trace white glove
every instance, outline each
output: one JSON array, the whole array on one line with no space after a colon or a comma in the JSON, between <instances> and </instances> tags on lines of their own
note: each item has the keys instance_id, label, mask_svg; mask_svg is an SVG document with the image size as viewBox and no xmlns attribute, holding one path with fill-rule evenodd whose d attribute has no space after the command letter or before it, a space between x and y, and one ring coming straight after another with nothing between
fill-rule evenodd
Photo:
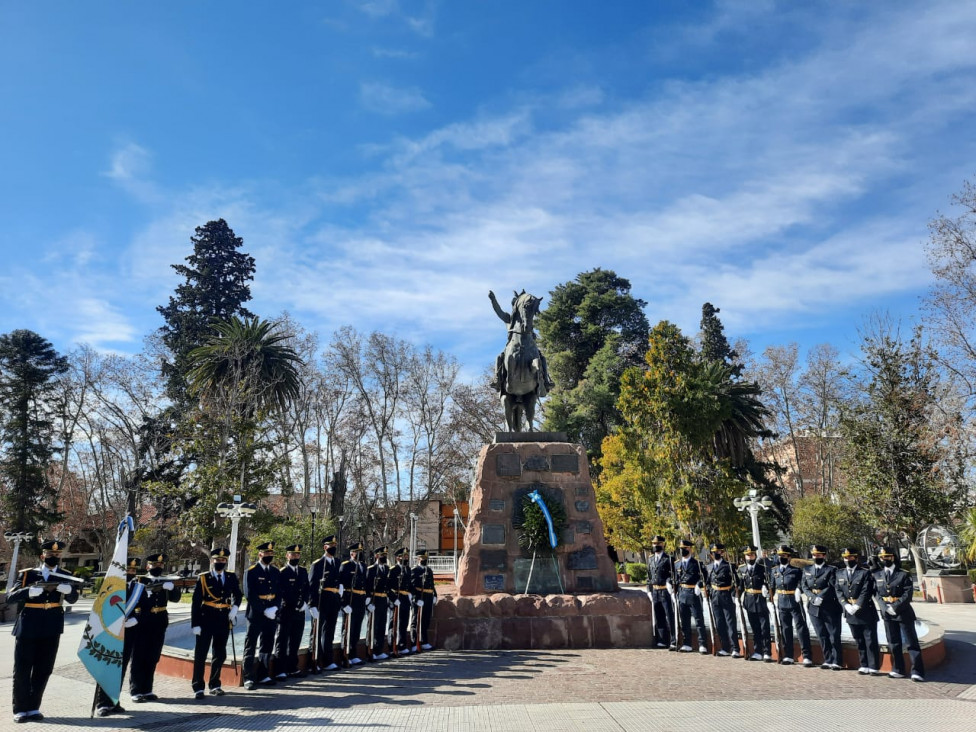
<instances>
[{"instance_id":1,"label":"white glove","mask_svg":"<svg viewBox=\"0 0 976 732\"><path fill-rule=\"evenodd\" d=\"M202 632L202 628L198 626L196 626L191 628L191 631L194 636L200 636Z\"/></svg>"},{"instance_id":2,"label":"white glove","mask_svg":"<svg viewBox=\"0 0 976 732\"><path fill-rule=\"evenodd\" d=\"M411 602L413 601L413 595L412 593L408 593L407 598L408 596L408 601Z\"/></svg>"},{"instance_id":3,"label":"white glove","mask_svg":"<svg viewBox=\"0 0 976 732\"><path fill-rule=\"evenodd\" d=\"M649 600L653 602L653 592L650 590L645 590L646 594Z\"/></svg>"},{"instance_id":4,"label":"white glove","mask_svg":"<svg viewBox=\"0 0 976 732\"><path fill-rule=\"evenodd\" d=\"M138 619L134 617L129 617L124 624L124 628L129 628L133 627L138 624Z\"/></svg>"},{"instance_id":5,"label":"white glove","mask_svg":"<svg viewBox=\"0 0 976 732\"><path fill-rule=\"evenodd\" d=\"M418 608L419 607L423 607L424 605L424 601L422 600L418 600L416 604Z\"/></svg>"},{"instance_id":6,"label":"white glove","mask_svg":"<svg viewBox=\"0 0 976 732\"><path fill-rule=\"evenodd\" d=\"M433 605L436 605L438 601L438 597L435 595L433 598Z\"/></svg>"},{"instance_id":7,"label":"white glove","mask_svg":"<svg viewBox=\"0 0 976 732\"><path fill-rule=\"evenodd\" d=\"M845 604L844 607L845 611L852 615L856 613L859 608L858 605L849 604Z\"/></svg>"},{"instance_id":8,"label":"white glove","mask_svg":"<svg viewBox=\"0 0 976 732\"><path fill-rule=\"evenodd\" d=\"M341 597L342 594L344 594L344 586L341 584L339 584L338 587L338 593Z\"/></svg>"},{"instance_id":9,"label":"white glove","mask_svg":"<svg viewBox=\"0 0 976 732\"><path fill-rule=\"evenodd\" d=\"M72 587L66 583L57 584L56 591L63 595L69 594L72 590Z\"/></svg>"},{"instance_id":10,"label":"white glove","mask_svg":"<svg viewBox=\"0 0 976 732\"><path fill-rule=\"evenodd\" d=\"M28 591L28 596L32 598L40 596L44 591L43 587L35 586L31 586Z\"/></svg>"},{"instance_id":11,"label":"white glove","mask_svg":"<svg viewBox=\"0 0 976 732\"><path fill-rule=\"evenodd\" d=\"M278 607L272 606L274 607L269 607L264 610L263 613L265 617L271 620L274 620L276 616L278 611Z\"/></svg>"},{"instance_id":12,"label":"white glove","mask_svg":"<svg viewBox=\"0 0 976 732\"><path fill-rule=\"evenodd\" d=\"M398 608L400 605L401 604L399 599L396 599L393 604L395 608Z\"/></svg>"},{"instance_id":13,"label":"white glove","mask_svg":"<svg viewBox=\"0 0 976 732\"><path fill-rule=\"evenodd\" d=\"M801 602L801 592L799 588L800 587L797 587L794 592L795 598L797 602Z\"/></svg>"},{"instance_id":14,"label":"white glove","mask_svg":"<svg viewBox=\"0 0 976 732\"><path fill-rule=\"evenodd\" d=\"M672 582L669 579L666 583L666 587L668 592L673 594L674 591Z\"/></svg>"},{"instance_id":15,"label":"white glove","mask_svg":"<svg viewBox=\"0 0 976 732\"><path fill-rule=\"evenodd\" d=\"M173 582L168 581L164 583L163 582L162 588L167 591L171 591L175 589L175 586Z\"/></svg>"},{"instance_id":16,"label":"white glove","mask_svg":"<svg viewBox=\"0 0 976 732\"><path fill-rule=\"evenodd\" d=\"M366 607L366 612L371 614L374 612L375 606L371 603L369 603Z\"/></svg>"},{"instance_id":17,"label":"white glove","mask_svg":"<svg viewBox=\"0 0 976 732\"><path fill-rule=\"evenodd\" d=\"M764 598L768 598L770 593L769 594L769 590L768 586L764 585L762 588L762 595Z\"/></svg>"},{"instance_id":18,"label":"white glove","mask_svg":"<svg viewBox=\"0 0 976 732\"><path fill-rule=\"evenodd\" d=\"M307 603L303 602L297 609L298 612L303 612L309 607Z\"/></svg>"},{"instance_id":19,"label":"white glove","mask_svg":"<svg viewBox=\"0 0 976 732\"><path fill-rule=\"evenodd\" d=\"M885 610L886 613L892 616L893 616L897 615L897 611L892 607L891 606L887 606Z\"/></svg>"},{"instance_id":20,"label":"white glove","mask_svg":"<svg viewBox=\"0 0 976 732\"><path fill-rule=\"evenodd\" d=\"M145 592L147 598L148 597L152 597L153 593L153 591L152 590L147 588Z\"/></svg>"},{"instance_id":21,"label":"white glove","mask_svg":"<svg viewBox=\"0 0 976 732\"><path fill-rule=\"evenodd\" d=\"M320 615L319 612L318 608L314 607L310 609L310 613L313 619L318 620Z\"/></svg>"},{"instance_id":22,"label":"white glove","mask_svg":"<svg viewBox=\"0 0 976 732\"><path fill-rule=\"evenodd\" d=\"M700 586L696 585L694 589L694 591L695 595L700 597L702 594L702 589Z\"/></svg>"},{"instance_id":23,"label":"white glove","mask_svg":"<svg viewBox=\"0 0 976 732\"><path fill-rule=\"evenodd\" d=\"M342 608L343 612L348 615L352 613L352 610L351 605L347 605Z\"/></svg>"},{"instance_id":24,"label":"white glove","mask_svg":"<svg viewBox=\"0 0 976 732\"><path fill-rule=\"evenodd\" d=\"M238 606L235 605L230 608L229 614L229 618L230 622L235 623L239 610Z\"/></svg>"},{"instance_id":25,"label":"white glove","mask_svg":"<svg viewBox=\"0 0 976 732\"><path fill-rule=\"evenodd\" d=\"M824 598L820 597L816 597L812 602L813 605L819 607L822 603Z\"/></svg>"}]
</instances>

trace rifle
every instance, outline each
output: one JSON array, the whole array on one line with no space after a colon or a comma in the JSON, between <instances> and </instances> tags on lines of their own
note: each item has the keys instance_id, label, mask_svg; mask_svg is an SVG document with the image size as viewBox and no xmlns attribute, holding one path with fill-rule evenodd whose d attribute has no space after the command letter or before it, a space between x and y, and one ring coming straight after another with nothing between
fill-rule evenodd
<instances>
[{"instance_id":1,"label":"rifle","mask_svg":"<svg viewBox=\"0 0 976 732\"><path fill-rule=\"evenodd\" d=\"M391 650L391 655L394 657L399 657L398 644L399 622L399 615L400 607L395 605L393 613L392 622L391 642L390 644ZM396 601L400 603L399 596Z\"/></svg>"},{"instance_id":2,"label":"rifle","mask_svg":"<svg viewBox=\"0 0 976 732\"><path fill-rule=\"evenodd\" d=\"M235 674L239 679L240 675L240 669L238 665L236 651L236 643L234 637L234 623L228 620L230 631L231 644L232 644L233 661L235 670Z\"/></svg>"},{"instance_id":3,"label":"rifle","mask_svg":"<svg viewBox=\"0 0 976 732\"><path fill-rule=\"evenodd\" d=\"M351 623L349 619L349 615L340 609L343 615L343 629L342 633L343 637L342 650L342 668L350 668L351 666L349 651L349 642L351 634Z\"/></svg>"},{"instance_id":4,"label":"rifle","mask_svg":"<svg viewBox=\"0 0 976 732\"><path fill-rule=\"evenodd\" d=\"M743 658L748 659L749 658L747 637L748 633L746 623L746 617L743 604L743 599L744 593L739 581L738 570L736 573L736 587L737 593L735 599L737 610L737 617L739 621L741 629L741 643ZM755 637L752 644L755 650Z\"/></svg>"},{"instance_id":5,"label":"rifle","mask_svg":"<svg viewBox=\"0 0 976 732\"><path fill-rule=\"evenodd\" d=\"M775 590L769 583L769 577L767 577L767 587L769 587L771 599L766 600L772 614L772 621L771 625L773 629L774 641L779 659L784 658L780 635L780 630L778 608L776 603L777 597ZM767 570L768 574L771 575L771 570ZM792 648L789 653L792 655Z\"/></svg>"},{"instance_id":6,"label":"rifle","mask_svg":"<svg viewBox=\"0 0 976 732\"><path fill-rule=\"evenodd\" d=\"M677 650L679 647L679 640L680 628L679 624L677 594L674 588L677 586L677 573L676 564L672 559L671 584L671 589L668 591L672 601L673 627L673 632L672 645L668 650Z\"/></svg>"},{"instance_id":7,"label":"rifle","mask_svg":"<svg viewBox=\"0 0 976 732\"><path fill-rule=\"evenodd\" d=\"M310 639L308 659L308 668L311 673L316 673L318 669L318 642L319 644L318 633L319 623L317 619L313 618L310 630Z\"/></svg>"},{"instance_id":8,"label":"rifle","mask_svg":"<svg viewBox=\"0 0 976 732\"><path fill-rule=\"evenodd\" d=\"M711 654L714 656L717 652L716 638L717 632L714 613L710 600L706 577L705 569L701 562L696 558L699 565L700 579L702 590L702 595L703 601L707 607L710 627L711 649ZM699 628L699 636L702 635Z\"/></svg>"},{"instance_id":9,"label":"rifle","mask_svg":"<svg viewBox=\"0 0 976 732\"><path fill-rule=\"evenodd\" d=\"M416 647L415 652L420 654L421 650L422 617L423 611L426 606L426 601L423 606L416 606L417 613L416 622ZM421 590L420 597L423 598L423 593ZM420 601L423 602L422 598Z\"/></svg>"},{"instance_id":10,"label":"rifle","mask_svg":"<svg viewBox=\"0 0 976 732\"><path fill-rule=\"evenodd\" d=\"M375 608L374 611L367 611L366 616L367 621L366 654L366 661L373 661L373 651L375 639Z\"/></svg>"}]
</instances>

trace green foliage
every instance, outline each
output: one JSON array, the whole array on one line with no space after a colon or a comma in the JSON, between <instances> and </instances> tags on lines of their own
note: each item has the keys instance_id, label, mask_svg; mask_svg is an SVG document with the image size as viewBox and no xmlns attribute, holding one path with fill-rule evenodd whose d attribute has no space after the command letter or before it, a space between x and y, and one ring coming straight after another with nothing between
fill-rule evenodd
<instances>
[{"instance_id":1,"label":"green foliage","mask_svg":"<svg viewBox=\"0 0 976 732\"><path fill-rule=\"evenodd\" d=\"M847 477L846 502L858 507L864 520L877 529L891 533L905 532L913 538L928 523L948 523L957 513L967 490L965 475L967 462L957 442L947 438L964 427L963 416L938 404L939 376L917 330L907 344L887 327L863 340L862 351L869 380L858 399L842 407L840 422L841 433L846 445L844 468Z\"/></svg>"},{"instance_id":2,"label":"green foliage","mask_svg":"<svg viewBox=\"0 0 976 732\"><path fill-rule=\"evenodd\" d=\"M548 524L540 506L527 496L522 501L523 516L522 521L517 527L519 545L534 552L551 552ZM540 490L543 499L550 513L557 541L557 546L562 543L562 533L568 524L566 512L561 502L546 495Z\"/></svg>"},{"instance_id":3,"label":"green foliage","mask_svg":"<svg viewBox=\"0 0 976 732\"><path fill-rule=\"evenodd\" d=\"M972 584L976 585L976 569L970 569L967 573L969 579Z\"/></svg>"},{"instance_id":4,"label":"green foliage","mask_svg":"<svg viewBox=\"0 0 976 732\"><path fill-rule=\"evenodd\" d=\"M645 583L648 576L648 569L646 564L642 563L627 563L625 566L625 573L629 575L632 582L639 583Z\"/></svg>"},{"instance_id":5,"label":"green foliage","mask_svg":"<svg viewBox=\"0 0 976 732\"><path fill-rule=\"evenodd\" d=\"M599 456L603 439L622 421L616 405L621 375L626 368L639 365L646 346L649 325L642 309L647 303L630 295L630 282L611 271L598 268L578 275L574 281L557 286L551 293L548 307L535 319L539 330L539 343L548 360L551 375L556 383L545 406L544 429L567 432L571 439L584 445L591 460Z\"/></svg>"},{"instance_id":6,"label":"green foliage","mask_svg":"<svg viewBox=\"0 0 976 732\"><path fill-rule=\"evenodd\" d=\"M972 507L965 510L962 515L962 520L958 532L964 555L968 563L976 563L976 507Z\"/></svg>"},{"instance_id":7,"label":"green foliage","mask_svg":"<svg viewBox=\"0 0 976 732\"><path fill-rule=\"evenodd\" d=\"M197 228L192 239L193 253L186 258L187 265L172 265L173 269L185 278L167 304L156 309L166 320L159 332L171 358L162 365L163 376L167 379L167 394L181 413L194 403L187 391L188 356L192 350L203 345L210 332L211 322L226 320L233 316L248 318L254 316L242 305L251 299L249 284L255 272L254 258L240 251L243 242L222 218Z\"/></svg>"},{"instance_id":8,"label":"green foliage","mask_svg":"<svg viewBox=\"0 0 976 732\"><path fill-rule=\"evenodd\" d=\"M53 417L61 407L57 393L58 379L69 370L67 360L58 354L46 339L29 330L17 330L0 336L0 449L0 478L6 486L0 507L4 524L13 529L37 534L61 518L56 506L55 491L49 480L49 470L52 460L60 451L56 444Z\"/></svg>"},{"instance_id":9,"label":"green foliage","mask_svg":"<svg viewBox=\"0 0 976 732\"><path fill-rule=\"evenodd\" d=\"M94 571L94 568L90 566L80 566L73 569L73 574L80 579L85 580L89 580Z\"/></svg>"},{"instance_id":10,"label":"green foliage","mask_svg":"<svg viewBox=\"0 0 976 732\"><path fill-rule=\"evenodd\" d=\"M249 557L257 557L257 546L265 542L274 541L276 548L276 563L280 564L284 562L284 548L295 543L302 545L302 565L307 566L322 554L321 537L337 533L338 525L334 519L317 517L313 537L311 515L291 515L283 520L279 517L273 524L253 535L249 543Z\"/></svg>"},{"instance_id":11,"label":"green foliage","mask_svg":"<svg viewBox=\"0 0 976 732\"><path fill-rule=\"evenodd\" d=\"M837 503L824 496L812 495L798 499L794 505L790 535L794 548L799 552L805 554L813 544L821 544L827 546L831 561L839 558L841 549L848 546L862 547L864 537L872 533L850 506Z\"/></svg>"},{"instance_id":12,"label":"green foliage","mask_svg":"<svg viewBox=\"0 0 976 732\"><path fill-rule=\"evenodd\" d=\"M737 363L739 354L732 349L724 333L724 327L717 315L721 311L710 303L704 303L702 307L701 330L699 335L700 349L700 357L705 362L715 362L723 364L732 368L733 376L737 379L741 375L742 365Z\"/></svg>"}]
</instances>

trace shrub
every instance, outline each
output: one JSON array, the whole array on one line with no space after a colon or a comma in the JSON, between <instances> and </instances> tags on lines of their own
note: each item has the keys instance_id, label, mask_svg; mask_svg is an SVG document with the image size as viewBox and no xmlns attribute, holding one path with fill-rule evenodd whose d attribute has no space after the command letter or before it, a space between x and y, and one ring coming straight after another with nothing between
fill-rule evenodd
<instances>
[{"instance_id":1,"label":"shrub","mask_svg":"<svg viewBox=\"0 0 976 732\"><path fill-rule=\"evenodd\" d=\"M970 580L972 584L976 585L976 569L971 569L969 570L968 571L968 575Z\"/></svg>"},{"instance_id":2,"label":"shrub","mask_svg":"<svg viewBox=\"0 0 976 732\"><path fill-rule=\"evenodd\" d=\"M626 570L625 574L629 574L632 582L641 583L646 582L648 574L647 564L639 563L629 563L625 564Z\"/></svg>"}]
</instances>

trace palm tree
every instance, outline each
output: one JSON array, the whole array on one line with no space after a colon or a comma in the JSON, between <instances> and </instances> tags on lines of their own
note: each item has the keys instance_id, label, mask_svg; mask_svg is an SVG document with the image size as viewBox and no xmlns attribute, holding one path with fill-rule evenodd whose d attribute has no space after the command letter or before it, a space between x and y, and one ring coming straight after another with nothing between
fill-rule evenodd
<instances>
[{"instance_id":1,"label":"palm tree","mask_svg":"<svg viewBox=\"0 0 976 732\"><path fill-rule=\"evenodd\" d=\"M722 420L713 437L714 454L718 459L729 459L734 468L740 469L747 463L750 453L750 441L770 434L763 421L771 414L758 398L761 392L757 383L733 380L733 367L719 361L711 361L702 366L702 379L721 406Z\"/></svg>"},{"instance_id":2,"label":"palm tree","mask_svg":"<svg viewBox=\"0 0 976 732\"><path fill-rule=\"evenodd\" d=\"M230 406L241 416L250 417L257 411L272 408L285 408L289 402L299 394L301 358L292 347L285 345L288 335L278 331L278 324L255 317L245 319L236 316L212 325L214 333L207 342L189 353L190 368L187 375L190 393L199 396L203 404Z\"/></svg>"}]
</instances>

